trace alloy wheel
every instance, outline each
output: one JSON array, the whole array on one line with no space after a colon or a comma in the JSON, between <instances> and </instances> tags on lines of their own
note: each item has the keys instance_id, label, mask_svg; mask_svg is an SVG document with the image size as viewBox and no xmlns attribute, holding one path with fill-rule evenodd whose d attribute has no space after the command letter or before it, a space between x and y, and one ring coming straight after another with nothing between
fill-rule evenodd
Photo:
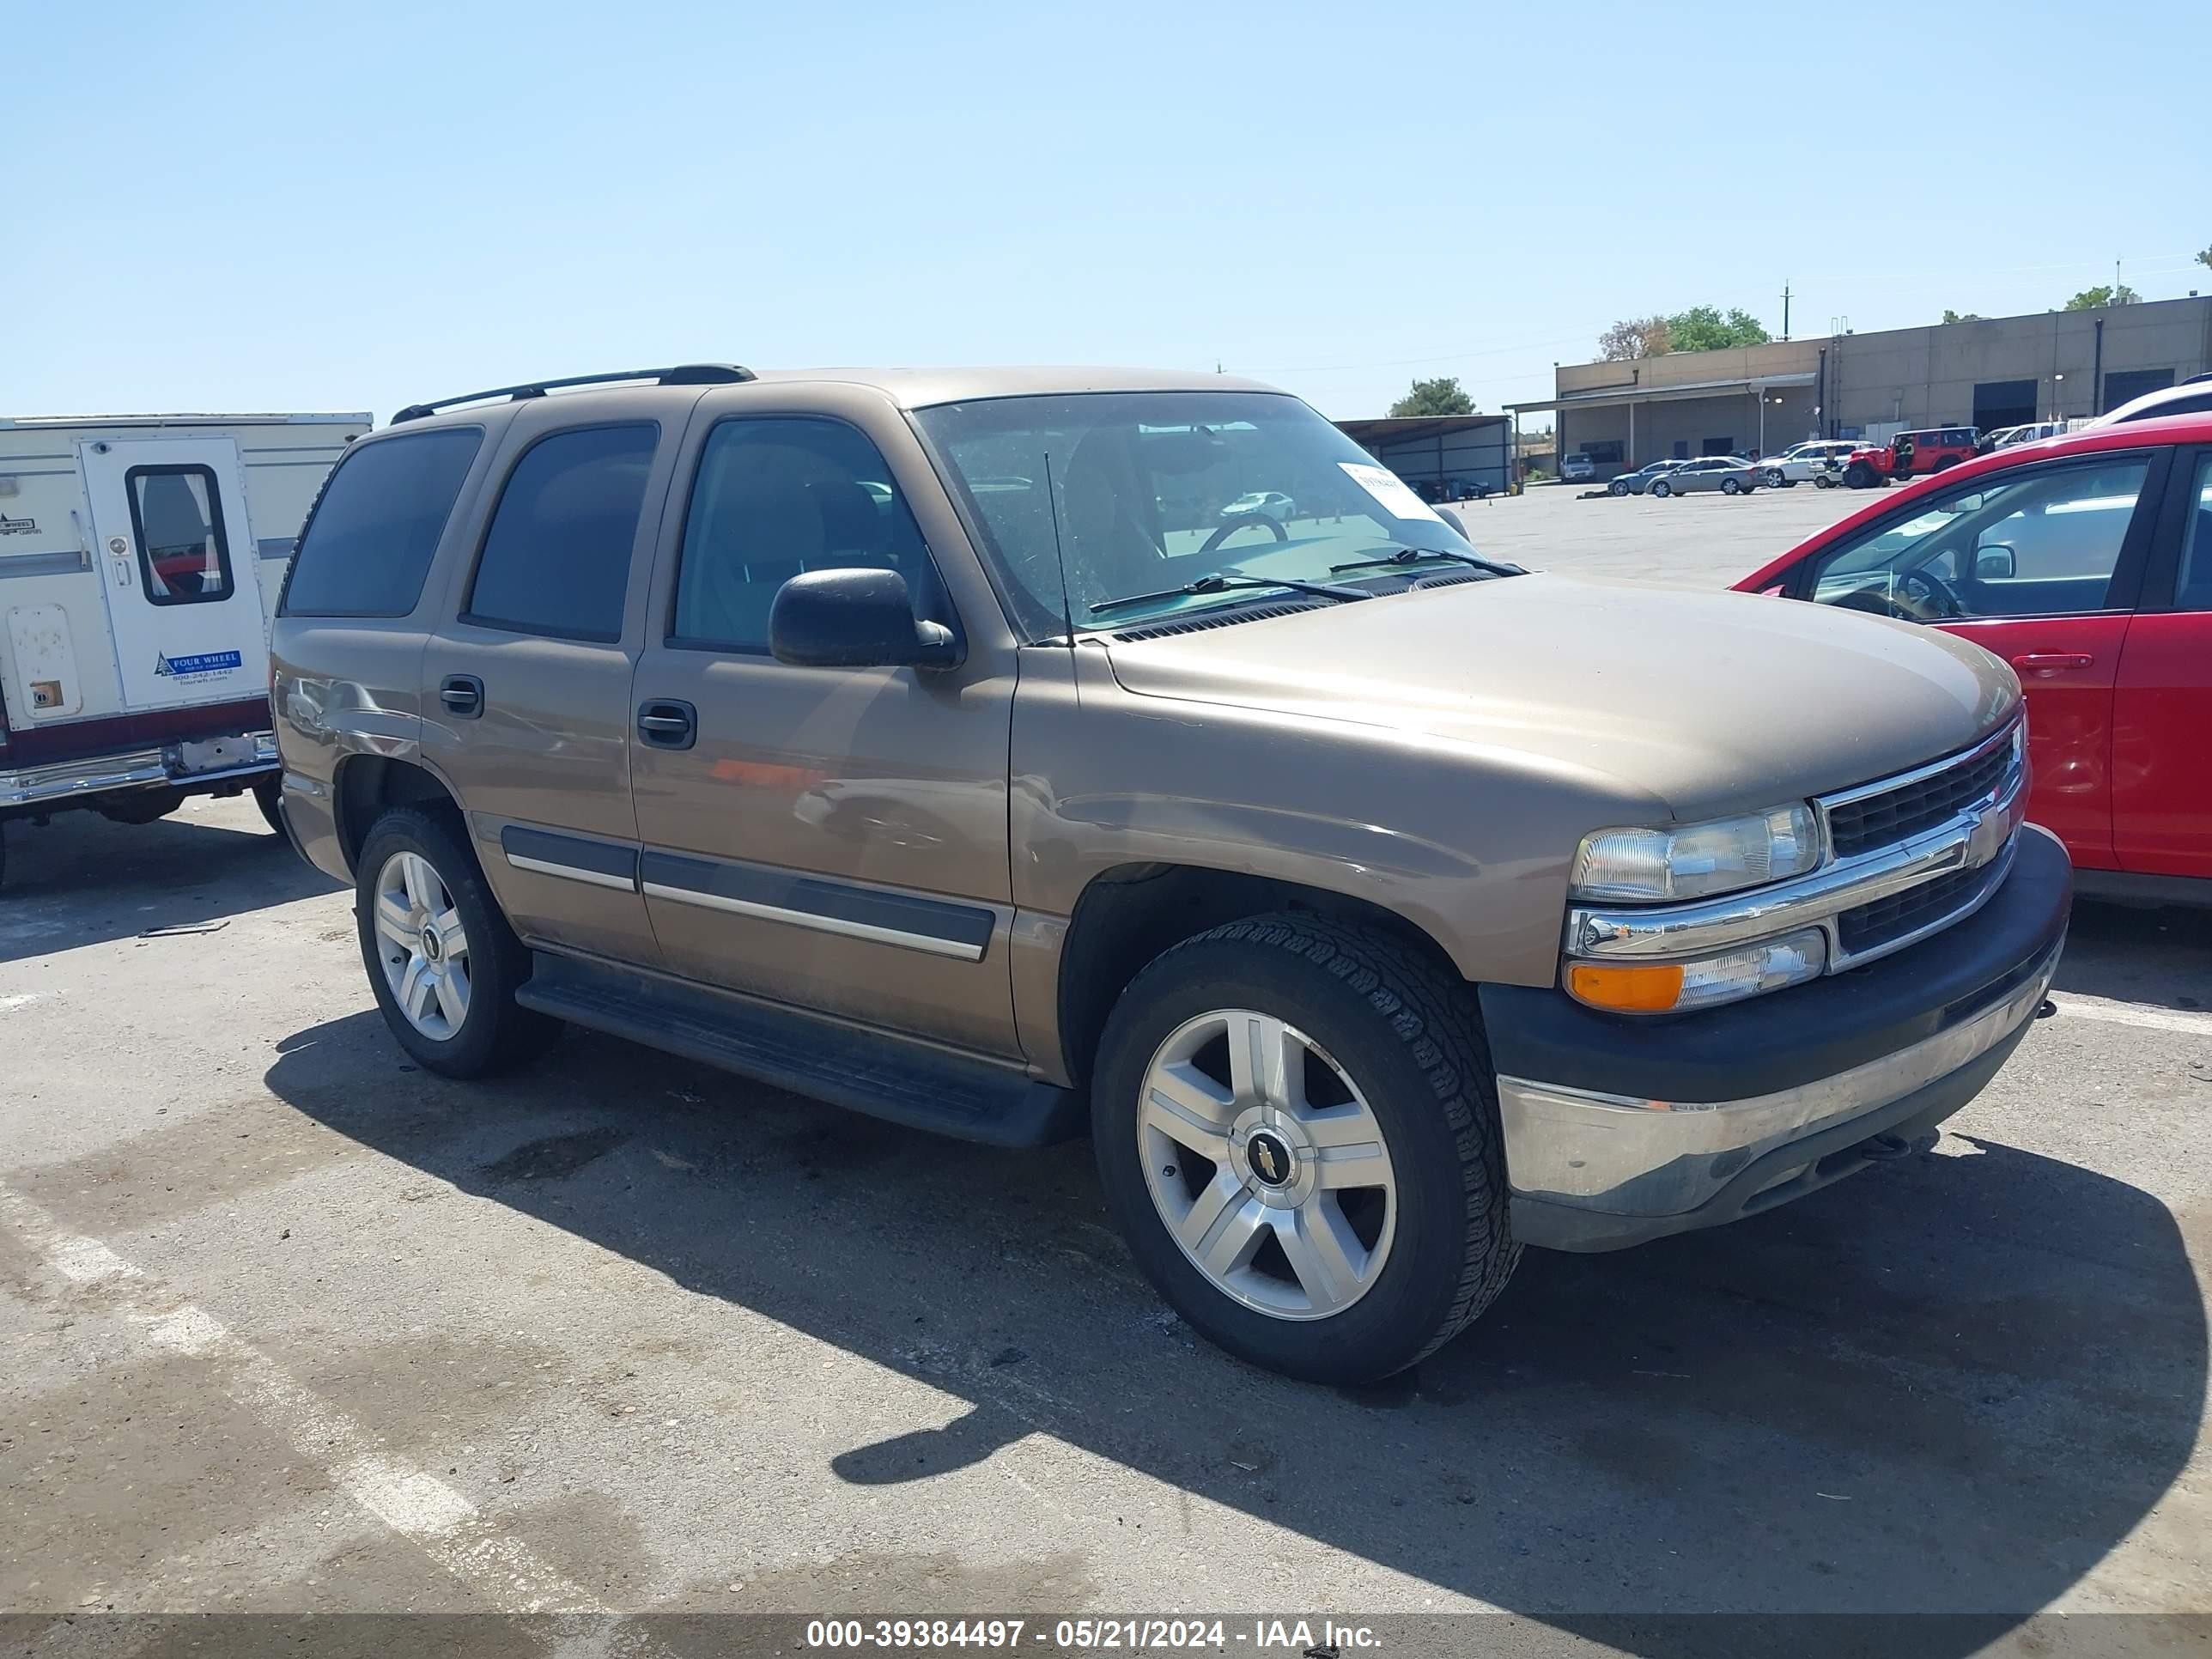
<instances>
[{"instance_id":1,"label":"alloy wheel","mask_svg":"<svg viewBox=\"0 0 2212 1659\"><path fill-rule=\"evenodd\" d=\"M1285 1320L1315 1320L1343 1312L1373 1287L1389 1256L1398 1207L1395 1170L1380 1123L1354 1080L1313 1039L1281 1019L1254 1011L1232 1009L1206 1012L1183 1023L1162 1042L1147 1067L1137 1116L1139 1156L1156 1212L1188 1259L1217 1290L1258 1312Z\"/></svg>"},{"instance_id":2,"label":"alloy wheel","mask_svg":"<svg viewBox=\"0 0 2212 1659\"><path fill-rule=\"evenodd\" d=\"M419 854L404 850L392 854L381 866L375 885L373 917L379 959L393 1000L410 1024L424 1036L441 1042L453 1038L467 1018L471 992L469 941L450 890L428 860Z\"/></svg>"}]
</instances>

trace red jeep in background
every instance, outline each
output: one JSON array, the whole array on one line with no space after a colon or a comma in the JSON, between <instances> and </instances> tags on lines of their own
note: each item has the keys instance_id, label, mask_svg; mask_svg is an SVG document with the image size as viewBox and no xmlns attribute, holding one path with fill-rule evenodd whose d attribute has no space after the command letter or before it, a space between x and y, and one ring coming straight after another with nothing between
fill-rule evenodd
<instances>
[{"instance_id":1,"label":"red jeep in background","mask_svg":"<svg viewBox=\"0 0 2212 1659\"><path fill-rule=\"evenodd\" d=\"M1940 472L1975 456L1978 428L1966 426L1938 428L1897 434L1886 447L1869 447L1851 452L1844 467L1844 482L1851 488L1876 487L1889 481Z\"/></svg>"}]
</instances>

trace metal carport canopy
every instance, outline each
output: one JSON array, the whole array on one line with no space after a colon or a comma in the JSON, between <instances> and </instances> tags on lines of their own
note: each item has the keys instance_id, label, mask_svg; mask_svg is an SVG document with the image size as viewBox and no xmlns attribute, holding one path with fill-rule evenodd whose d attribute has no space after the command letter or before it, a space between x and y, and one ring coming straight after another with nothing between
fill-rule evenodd
<instances>
[{"instance_id":1,"label":"metal carport canopy","mask_svg":"<svg viewBox=\"0 0 2212 1659\"><path fill-rule=\"evenodd\" d=\"M1691 399L1734 394L1751 395L1773 387L1809 386L1817 380L1816 373L1808 371L1674 386L1646 387L1633 385L1604 388L1542 400L1506 404L1512 413L1613 406L1636 403Z\"/></svg>"}]
</instances>

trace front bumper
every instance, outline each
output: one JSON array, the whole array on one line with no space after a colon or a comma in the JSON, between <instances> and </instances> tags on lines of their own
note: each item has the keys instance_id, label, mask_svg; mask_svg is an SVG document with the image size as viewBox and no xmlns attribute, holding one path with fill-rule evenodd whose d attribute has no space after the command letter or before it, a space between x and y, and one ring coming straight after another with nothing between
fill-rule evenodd
<instances>
[{"instance_id":1,"label":"front bumper","mask_svg":"<svg viewBox=\"0 0 2212 1659\"><path fill-rule=\"evenodd\" d=\"M142 787L165 787L198 790L270 774L278 761L273 732L240 733L231 738L180 740L150 748L78 758L0 773L0 809L20 807L59 809L86 803L92 798ZM233 744L237 750L234 763L200 764L201 757L214 754L217 744Z\"/></svg>"},{"instance_id":2,"label":"front bumper","mask_svg":"<svg viewBox=\"0 0 2212 1659\"><path fill-rule=\"evenodd\" d=\"M1785 1202L1903 1150L1970 1101L2000 1068L2042 1004L2063 948L2071 898L2071 866L2054 837L2024 828L2010 873L1974 915L1869 968L1724 1007L1663 1020L1622 1018L1581 1006L1559 990L1486 986L1480 994L1495 1062L1516 1236L1527 1243L1571 1250L1603 1250L1728 1221Z\"/></svg>"}]
</instances>

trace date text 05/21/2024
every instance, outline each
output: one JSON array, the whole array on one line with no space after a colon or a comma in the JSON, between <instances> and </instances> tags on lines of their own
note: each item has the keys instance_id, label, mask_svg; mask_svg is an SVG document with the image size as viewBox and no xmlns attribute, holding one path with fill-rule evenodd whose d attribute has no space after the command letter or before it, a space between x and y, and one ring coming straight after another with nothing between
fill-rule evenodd
<instances>
[{"instance_id":1,"label":"date text 05/21/2024","mask_svg":"<svg viewBox=\"0 0 2212 1659\"><path fill-rule=\"evenodd\" d=\"M992 1618L810 1620L805 1635L811 1649L949 1650L1016 1650L1031 1644L1062 1652L1211 1650L1218 1652L1237 1647L1258 1655L1282 1654L1335 1659L1344 1652L1375 1650L1381 1645L1370 1626L1302 1619L1257 1618L1240 1622L1220 1617L1165 1618L1116 1617L1038 1620Z\"/></svg>"}]
</instances>

